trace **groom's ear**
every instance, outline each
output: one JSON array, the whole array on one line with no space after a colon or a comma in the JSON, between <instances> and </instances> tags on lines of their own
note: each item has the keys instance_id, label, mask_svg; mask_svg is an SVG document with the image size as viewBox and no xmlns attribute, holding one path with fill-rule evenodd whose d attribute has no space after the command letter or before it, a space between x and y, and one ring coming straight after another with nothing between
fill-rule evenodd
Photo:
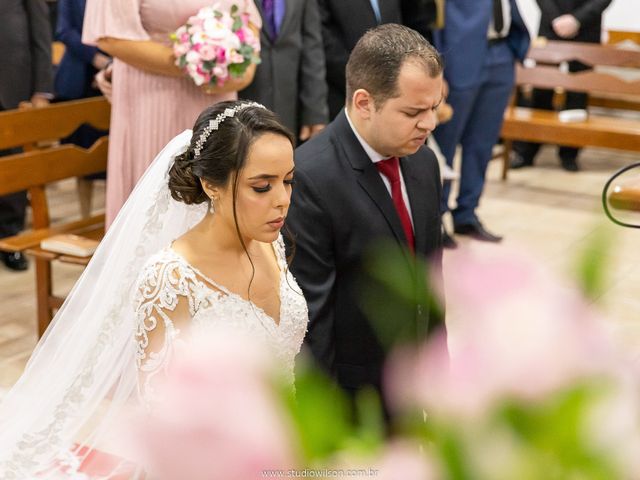
<instances>
[{"instance_id":1,"label":"groom's ear","mask_svg":"<svg viewBox=\"0 0 640 480\"><path fill-rule=\"evenodd\" d=\"M352 105L353 109L357 115L364 119L368 119L371 115L374 110L374 105L373 98L367 90L363 89L359 89L354 92L353 96Z\"/></svg>"}]
</instances>

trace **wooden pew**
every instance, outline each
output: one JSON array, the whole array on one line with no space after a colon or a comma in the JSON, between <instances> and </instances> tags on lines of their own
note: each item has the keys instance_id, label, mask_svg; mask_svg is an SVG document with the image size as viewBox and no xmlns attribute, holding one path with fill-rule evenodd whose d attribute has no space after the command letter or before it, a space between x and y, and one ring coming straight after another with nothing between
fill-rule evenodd
<instances>
[{"instance_id":1,"label":"wooden pew","mask_svg":"<svg viewBox=\"0 0 640 480\"><path fill-rule=\"evenodd\" d=\"M640 79L636 78L640 70L640 51L618 49L613 46L574 42L548 41L541 45L532 46L527 57L534 62L534 66L524 67L518 66L516 72L516 86L583 92L607 101L600 101L600 107L637 110L640 103ZM517 140L582 147L588 146L618 149L640 152L640 118L622 118L601 109L597 113L590 111L587 120L575 122L561 122L557 112L515 106L513 102L506 110L501 135L504 142L502 179L506 179L509 166L509 157L512 141ZM595 70L570 73L557 66L572 59L597 68ZM636 79L626 80L596 67L612 67L632 70Z\"/></svg>"},{"instance_id":2,"label":"wooden pew","mask_svg":"<svg viewBox=\"0 0 640 480\"><path fill-rule=\"evenodd\" d=\"M15 252L25 252L35 257L38 332L41 336L52 319L54 309L59 308L65 299L52 295L51 263L55 261L85 265L90 259L54 253L42 250L39 245L43 239L59 233L72 233L100 240L104 232L104 214L52 225L50 219L46 191L47 185L60 180L88 175L105 171L107 163L108 137L102 137L88 150L69 144L50 143L52 139L64 138L73 132L81 124L88 123L101 130L109 127L110 105L103 97L59 103L40 109L16 110L0 112L0 149L21 146L26 150L22 153L0 157L0 195L28 190L33 221L32 228L12 237L0 239L0 250ZM36 146L47 141L47 147Z\"/></svg>"}]
</instances>

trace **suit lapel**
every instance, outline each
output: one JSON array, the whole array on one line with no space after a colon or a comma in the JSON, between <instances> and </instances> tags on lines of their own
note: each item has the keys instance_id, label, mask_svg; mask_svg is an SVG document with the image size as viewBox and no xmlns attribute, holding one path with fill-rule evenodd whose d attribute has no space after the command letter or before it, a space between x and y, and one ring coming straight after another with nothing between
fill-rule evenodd
<instances>
[{"instance_id":1,"label":"suit lapel","mask_svg":"<svg viewBox=\"0 0 640 480\"><path fill-rule=\"evenodd\" d=\"M403 176L411 209L411 213L413 222L416 252L425 252L427 247L426 243L427 241L426 237L428 212L424 201L419 201L425 194L428 188L420 179L415 170L415 160L413 161L407 157L403 157L400 162Z\"/></svg>"},{"instance_id":2,"label":"suit lapel","mask_svg":"<svg viewBox=\"0 0 640 480\"><path fill-rule=\"evenodd\" d=\"M343 109L334 122L334 133L338 140L337 144L342 148L344 156L350 164L356 175L358 183L367 194L383 215L398 242L407 246L407 240L390 195L383 182L377 169L362 147L351 129Z\"/></svg>"}]
</instances>

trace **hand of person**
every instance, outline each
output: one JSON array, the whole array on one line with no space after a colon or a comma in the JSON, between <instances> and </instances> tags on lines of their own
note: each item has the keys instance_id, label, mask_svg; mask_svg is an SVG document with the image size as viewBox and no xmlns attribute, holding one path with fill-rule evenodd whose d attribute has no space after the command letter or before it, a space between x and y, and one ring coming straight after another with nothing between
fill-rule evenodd
<instances>
[{"instance_id":1,"label":"hand of person","mask_svg":"<svg viewBox=\"0 0 640 480\"><path fill-rule=\"evenodd\" d=\"M571 38L575 37L578 33L580 28L580 23L573 15L569 14L559 16L552 21L552 27L554 31L559 37L564 38Z\"/></svg>"},{"instance_id":2,"label":"hand of person","mask_svg":"<svg viewBox=\"0 0 640 480\"><path fill-rule=\"evenodd\" d=\"M40 93L34 93L29 101L20 102L18 108L22 109L29 108L39 108L48 106L51 102L47 96Z\"/></svg>"},{"instance_id":3,"label":"hand of person","mask_svg":"<svg viewBox=\"0 0 640 480\"><path fill-rule=\"evenodd\" d=\"M108 66L111 61L110 57L99 52L94 55L92 62L92 65L99 71L104 69Z\"/></svg>"},{"instance_id":4,"label":"hand of person","mask_svg":"<svg viewBox=\"0 0 640 480\"><path fill-rule=\"evenodd\" d=\"M321 131L325 128L326 124L314 124L312 125L303 125L300 130L299 134L299 138L301 141L305 141L317 135Z\"/></svg>"},{"instance_id":5,"label":"hand of person","mask_svg":"<svg viewBox=\"0 0 640 480\"><path fill-rule=\"evenodd\" d=\"M244 89L252 82L255 74L256 64L251 64L241 77L231 77L221 86L203 85L200 87L203 92L209 95L215 95L223 93L236 92Z\"/></svg>"},{"instance_id":6,"label":"hand of person","mask_svg":"<svg viewBox=\"0 0 640 480\"><path fill-rule=\"evenodd\" d=\"M438 124L446 123L452 118L453 114L453 109L449 103L441 102L436 111L438 122Z\"/></svg>"},{"instance_id":7,"label":"hand of person","mask_svg":"<svg viewBox=\"0 0 640 480\"><path fill-rule=\"evenodd\" d=\"M109 102L111 102L112 92L112 84L111 80L112 70L112 64L108 64L105 68L100 70L95 76L95 81L96 85L101 92Z\"/></svg>"}]
</instances>

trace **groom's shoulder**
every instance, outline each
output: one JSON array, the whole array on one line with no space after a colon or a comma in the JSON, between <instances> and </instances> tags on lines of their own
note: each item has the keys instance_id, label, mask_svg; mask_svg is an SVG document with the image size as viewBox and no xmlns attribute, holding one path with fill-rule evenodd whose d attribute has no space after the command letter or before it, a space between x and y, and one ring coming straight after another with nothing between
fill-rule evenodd
<instances>
[{"instance_id":1,"label":"groom's shoulder","mask_svg":"<svg viewBox=\"0 0 640 480\"><path fill-rule=\"evenodd\" d=\"M333 125L329 124L326 128L317 135L296 148L295 153L295 161L296 169L306 171L316 171L320 172L324 169L328 168L336 159L337 153L333 132Z\"/></svg>"},{"instance_id":2,"label":"groom's shoulder","mask_svg":"<svg viewBox=\"0 0 640 480\"><path fill-rule=\"evenodd\" d=\"M440 182L440 168L436 154L429 146L423 145L413 154L408 156L413 172L421 177L432 179Z\"/></svg>"}]
</instances>

